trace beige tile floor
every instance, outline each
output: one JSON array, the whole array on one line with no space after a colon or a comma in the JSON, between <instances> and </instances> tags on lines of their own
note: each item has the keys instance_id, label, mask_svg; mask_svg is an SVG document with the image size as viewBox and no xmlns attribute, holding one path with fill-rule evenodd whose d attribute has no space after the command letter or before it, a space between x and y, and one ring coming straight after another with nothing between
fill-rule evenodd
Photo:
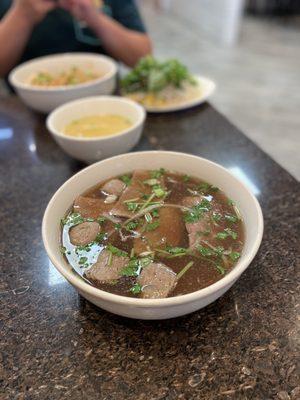
<instances>
[{"instance_id":1,"label":"beige tile floor","mask_svg":"<svg viewBox=\"0 0 300 400\"><path fill-rule=\"evenodd\" d=\"M194 71L211 77L218 83L218 89L211 101L215 107L225 115L247 135L293 175L300 180L300 24L299 20L290 21L266 20L248 17L243 20L240 39L237 45L233 47L226 47L216 44L195 26L171 14L164 14L158 13L147 3L141 1L143 15L149 31L153 39L155 54L162 57L179 57Z\"/></svg>"}]
</instances>

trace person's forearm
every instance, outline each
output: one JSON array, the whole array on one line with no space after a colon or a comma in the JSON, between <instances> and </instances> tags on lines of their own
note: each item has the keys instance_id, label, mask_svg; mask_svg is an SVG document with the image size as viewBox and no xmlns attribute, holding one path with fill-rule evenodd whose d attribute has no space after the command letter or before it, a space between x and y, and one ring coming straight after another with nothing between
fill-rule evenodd
<instances>
[{"instance_id":1,"label":"person's forearm","mask_svg":"<svg viewBox=\"0 0 300 400\"><path fill-rule=\"evenodd\" d=\"M7 14L0 23L0 77L3 77L14 67L21 57L32 30L32 25L23 16L18 10L17 8L12 7Z\"/></svg>"},{"instance_id":2,"label":"person's forearm","mask_svg":"<svg viewBox=\"0 0 300 400\"><path fill-rule=\"evenodd\" d=\"M120 24L104 14L97 14L93 22L91 27L99 38L100 38L103 45L110 55L130 66L134 66L139 59L147 54L151 53L151 43L146 34L127 29Z\"/></svg>"}]
</instances>

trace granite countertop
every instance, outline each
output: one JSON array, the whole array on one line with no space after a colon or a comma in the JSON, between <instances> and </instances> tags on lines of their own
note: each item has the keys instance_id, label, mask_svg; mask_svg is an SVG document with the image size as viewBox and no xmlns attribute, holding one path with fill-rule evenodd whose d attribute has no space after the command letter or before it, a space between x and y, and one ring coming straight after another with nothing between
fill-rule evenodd
<instances>
[{"instance_id":1,"label":"granite countertop","mask_svg":"<svg viewBox=\"0 0 300 400\"><path fill-rule=\"evenodd\" d=\"M28 110L14 96L0 102L0 211L1 225L0 257L1 263L0 296L1 305L0 314L0 398L4 400L84 399L118 400L199 399L203 400L230 399L239 400L300 399L299 352L299 316L296 311L299 303L299 268L296 264L299 244L299 227L298 223L300 191L299 183L209 105L174 114L148 117L143 138L136 149L162 149L182 151L206 157L223 165L245 180L259 199L265 217L265 230L262 245L256 258L238 282L221 298L206 308L187 316L167 321L141 321L122 318L100 310L79 296L73 287L61 277L48 260L41 239L41 221L44 210L53 192L68 178L84 166L63 154L44 128L44 118Z\"/></svg>"}]
</instances>

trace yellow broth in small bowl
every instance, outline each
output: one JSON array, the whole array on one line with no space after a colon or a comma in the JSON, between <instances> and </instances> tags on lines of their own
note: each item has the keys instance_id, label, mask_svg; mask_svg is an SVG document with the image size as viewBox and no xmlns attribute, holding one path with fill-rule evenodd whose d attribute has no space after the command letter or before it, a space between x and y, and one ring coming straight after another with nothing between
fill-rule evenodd
<instances>
[{"instance_id":1,"label":"yellow broth in small bowl","mask_svg":"<svg viewBox=\"0 0 300 400\"><path fill-rule=\"evenodd\" d=\"M90 138L110 136L115 135L131 127L133 124L129 119L123 116L115 114L105 114L101 115L92 115L83 117L79 119L74 120L67 124L63 130L64 135L80 138Z\"/></svg>"}]
</instances>

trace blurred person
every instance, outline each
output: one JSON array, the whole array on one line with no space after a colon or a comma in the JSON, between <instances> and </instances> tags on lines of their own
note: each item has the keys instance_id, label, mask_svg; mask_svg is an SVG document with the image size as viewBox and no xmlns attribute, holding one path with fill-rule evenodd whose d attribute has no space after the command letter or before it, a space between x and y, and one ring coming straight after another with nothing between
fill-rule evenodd
<instances>
[{"instance_id":1,"label":"blurred person","mask_svg":"<svg viewBox=\"0 0 300 400\"><path fill-rule=\"evenodd\" d=\"M107 54L129 66L134 66L139 59L151 52L151 43L137 8L133 0L107 0L103 2L99 0L0 0L0 77L6 76L14 66L30 59L49 54L68 52L94 52Z\"/></svg>"}]
</instances>

